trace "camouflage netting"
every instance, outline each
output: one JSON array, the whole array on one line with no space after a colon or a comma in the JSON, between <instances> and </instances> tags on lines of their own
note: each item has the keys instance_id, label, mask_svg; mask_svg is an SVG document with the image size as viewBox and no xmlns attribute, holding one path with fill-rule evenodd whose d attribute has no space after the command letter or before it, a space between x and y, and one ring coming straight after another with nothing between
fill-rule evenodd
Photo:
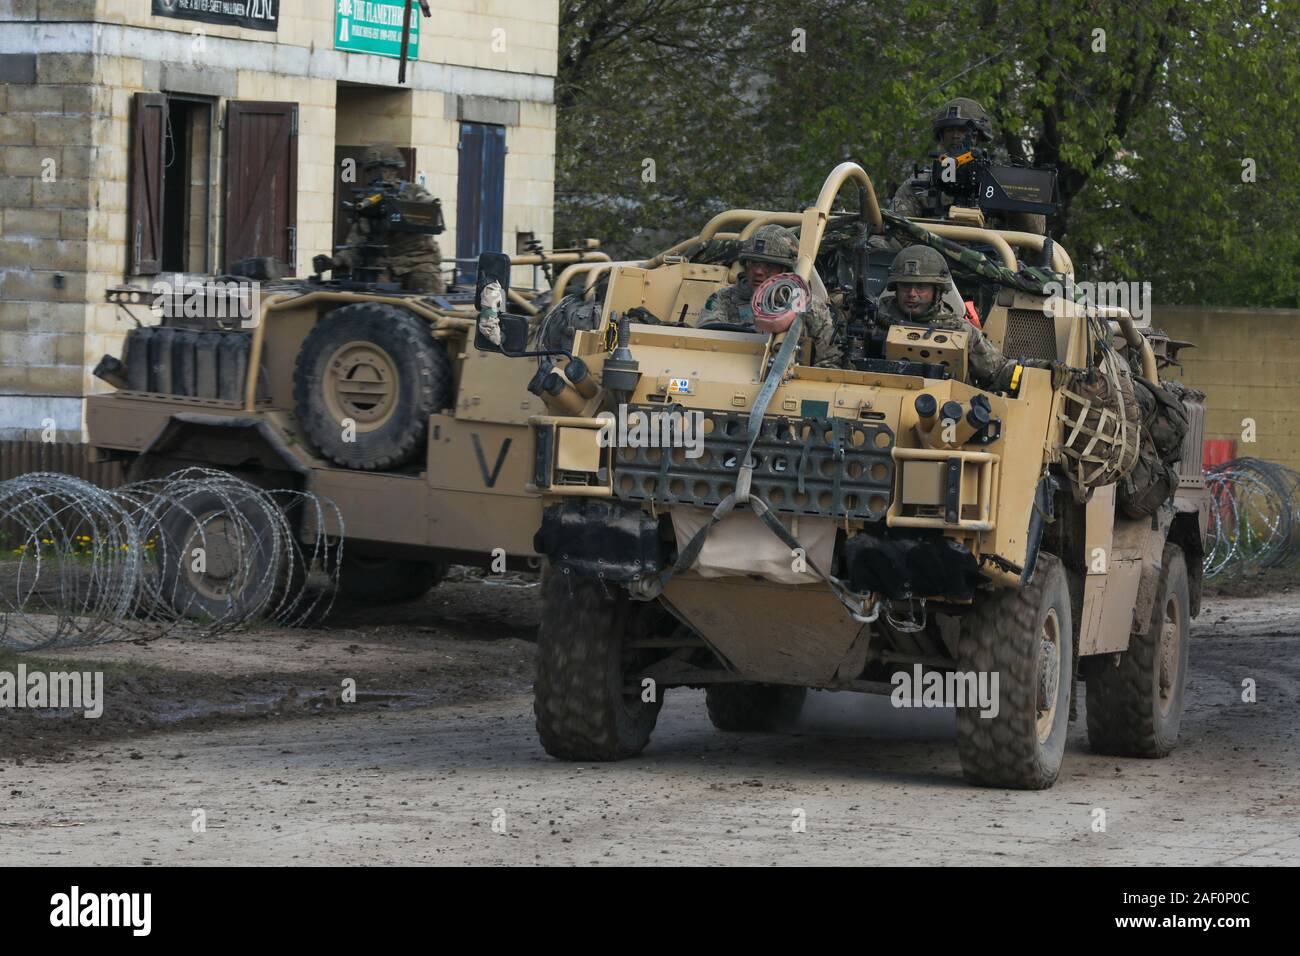
<instances>
[{"instance_id":1,"label":"camouflage netting","mask_svg":"<svg viewBox=\"0 0 1300 956\"><path fill-rule=\"evenodd\" d=\"M1116 482L1129 473L1137 462L1141 443L1140 411L1135 397L1132 376L1127 366L1113 349L1103 346L1100 350L1100 360L1090 372L1080 372L1071 376L1062 393L1064 399L1058 414L1063 425L1062 448L1063 465L1076 500L1083 501L1091 488Z\"/></svg>"}]
</instances>

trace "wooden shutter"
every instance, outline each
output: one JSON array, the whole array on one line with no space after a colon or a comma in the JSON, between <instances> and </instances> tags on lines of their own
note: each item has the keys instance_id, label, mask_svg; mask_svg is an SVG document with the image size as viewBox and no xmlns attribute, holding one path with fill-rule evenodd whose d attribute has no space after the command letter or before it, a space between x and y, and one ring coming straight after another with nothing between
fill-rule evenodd
<instances>
[{"instance_id":1,"label":"wooden shutter","mask_svg":"<svg viewBox=\"0 0 1300 956\"><path fill-rule=\"evenodd\" d=\"M163 227L165 133L168 123L168 108L166 95L139 92L134 95L134 126L133 130L129 245L131 273L138 275L157 275L161 270Z\"/></svg>"},{"instance_id":2,"label":"wooden shutter","mask_svg":"<svg viewBox=\"0 0 1300 956\"><path fill-rule=\"evenodd\" d=\"M462 122L460 129L458 172L456 254L457 260L473 260L484 251L501 251L503 221L505 128L499 125ZM457 262L466 277L471 278L476 270L472 262Z\"/></svg>"},{"instance_id":3,"label":"wooden shutter","mask_svg":"<svg viewBox=\"0 0 1300 956\"><path fill-rule=\"evenodd\" d=\"M297 271L296 207L297 181L297 104L284 102L231 101L227 106L223 261L226 267L239 260L257 256L273 256L286 265L291 275Z\"/></svg>"}]
</instances>

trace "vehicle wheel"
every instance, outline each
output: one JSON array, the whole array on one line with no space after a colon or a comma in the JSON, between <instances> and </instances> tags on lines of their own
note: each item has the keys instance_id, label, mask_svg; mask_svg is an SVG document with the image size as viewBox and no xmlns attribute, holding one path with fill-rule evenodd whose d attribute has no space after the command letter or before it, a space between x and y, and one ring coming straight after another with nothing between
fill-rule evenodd
<instances>
[{"instance_id":1,"label":"vehicle wheel","mask_svg":"<svg viewBox=\"0 0 1300 956\"><path fill-rule=\"evenodd\" d=\"M789 726L799 718L807 693L807 688L781 685L741 683L713 684L706 688L706 703L709 717L716 729L734 732L769 732Z\"/></svg>"},{"instance_id":2,"label":"vehicle wheel","mask_svg":"<svg viewBox=\"0 0 1300 956\"><path fill-rule=\"evenodd\" d=\"M645 701L639 684L631 683L646 662L646 655L627 646L630 641L662 631L665 612L656 604L633 602L621 588L600 581L554 571L543 577L541 622L538 633L534 708L538 733L545 752L563 760L612 761L636 755L647 745L663 702L663 690L656 691L654 701Z\"/></svg>"},{"instance_id":3,"label":"vehicle wheel","mask_svg":"<svg viewBox=\"0 0 1300 956\"><path fill-rule=\"evenodd\" d=\"M226 498L213 492L197 492L179 501L164 514L158 524L159 541L155 549L161 598L180 616L207 623L235 623L276 613L289 585L291 570L275 540L278 530L264 510L252 501L235 503L241 517L232 519Z\"/></svg>"},{"instance_id":4,"label":"vehicle wheel","mask_svg":"<svg viewBox=\"0 0 1300 956\"><path fill-rule=\"evenodd\" d=\"M1185 688L1189 651L1190 602L1188 573L1184 554L1177 545L1167 545L1163 553L1161 578L1148 630L1144 635L1132 635L1128 649L1120 655L1116 666L1108 656L1092 662L1087 673L1085 707L1090 745L1098 753L1117 756L1156 758L1168 755L1176 744L1185 702Z\"/></svg>"},{"instance_id":5,"label":"vehicle wheel","mask_svg":"<svg viewBox=\"0 0 1300 956\"><path fill-rule=\"evenodd\" d=\"M373 603L391 603L412 601L421 597L444 578L449 567L446 563L405 560L370 556L345 548L340 573L340 591L351 599Z\"/></svg>"},{"instance_id":6,"label":"vehicle wheel","mask_svg":"<svg viewBox=\"0 0 1300 956\"><path fill-rule=\"evenodd\" d=\"M424 454L429 416L450 404L452 371L444 346L433 338L427 322L397 307L361 302L339 308L323 318L306 337L298 355L294 379L296 418L314 447L333 462L351 468L368 470L393 468Z\"/></svg>"},{"instance_id":7,"label":"vehicle wheel","mask_svg":"<svg viewBox=\"0 0 1300 956\"><path fill-rule=\"evenodd\" d=\"M1021 789L1045 789L1057 780L1065 749L1072 682L1073 631L1070 598L1065 572L1057 557L1041 553L1029 586L996 590L982 595L974 609L963 617L958 644L958 670L998 676L996 714L982 718L978 705L958 708L956 719L958 750L966 779L981 785Z\"/></svg>"}]
</instances>

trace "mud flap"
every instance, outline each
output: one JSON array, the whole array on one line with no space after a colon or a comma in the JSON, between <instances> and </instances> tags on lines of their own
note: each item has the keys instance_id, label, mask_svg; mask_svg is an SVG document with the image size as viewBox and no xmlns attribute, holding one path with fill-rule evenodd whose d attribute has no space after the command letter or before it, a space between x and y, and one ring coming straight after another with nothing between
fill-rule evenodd
<instances>
[{"instance_id":1,"label":"mud flap","mask_svg":"<svg viewBox=\"0 0 1300 956\"><path fill-rule=\"evenodd\" d=\"M658 534L658 522L637 508L597 499L573 499L544 508L541 528L535 533L533 545L536 551L547 556L556 567L582 576L624 582L658 574L663 566L662 549Z\"/></svg>"},{"instance_id":2,"label":"mud flap","mask_svg":"<svg viewBox=\"0 0 1300 956\"><path fill-rule=\"evenodd\" d=\"M1054 502L1060 484L1050 475L1044 475L1037 486L1029 523L1025 562L1018 585L1025 588L1032 578L1041 544L1044 526L1055 521Z\"/></svg>"}]
</instances>

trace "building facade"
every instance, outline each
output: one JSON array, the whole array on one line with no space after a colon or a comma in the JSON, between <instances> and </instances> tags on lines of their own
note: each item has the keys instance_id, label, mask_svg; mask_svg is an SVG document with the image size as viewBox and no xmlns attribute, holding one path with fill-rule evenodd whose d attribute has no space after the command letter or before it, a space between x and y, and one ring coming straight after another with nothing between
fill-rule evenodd
<instances>
[{"instance_id":1,"label":"building facade","mask_svg":"<svg viewBox=\"0 0 1300 956\"><path fill-rule=\"evenodd\" d=\"M110 287L221 273L233 261L273 255L299 276L310 274L313 255L329 253L347 231L340 202L350 198L351 181L364 179L354 162L368 144L386 142L403 148L411 177L441 199L447 230L438 238L445 264L495 249L513 253L528 238L551 244L555 127L553 93L558 37L558 0L431 0L432 17L424 18L416 1L405 82L398 81L404 0L0 0L0 439L82 441L84 396L106 387L89 373L102 354L118 354L126 332L150 313L107 303Z\"/></svg>"}]
</instances>

